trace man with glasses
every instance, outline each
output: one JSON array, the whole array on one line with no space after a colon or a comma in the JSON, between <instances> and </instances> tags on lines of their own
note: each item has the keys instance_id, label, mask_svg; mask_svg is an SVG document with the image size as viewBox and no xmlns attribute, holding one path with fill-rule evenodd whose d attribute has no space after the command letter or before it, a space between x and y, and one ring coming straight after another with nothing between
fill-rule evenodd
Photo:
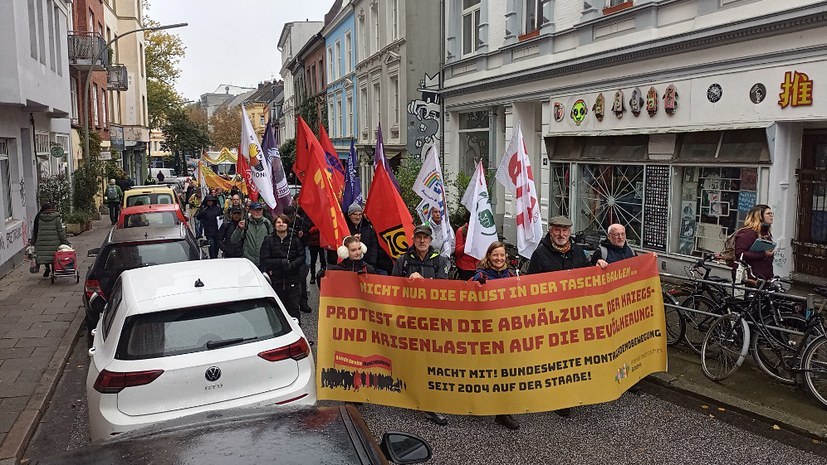
<instances>
[{"instance_id":1,"label":"man with glasses","mask_svg":"<svg viewBox=\"0 0 827 465\"><path fill-rule=\"evenodd\" d=\"M627 243L626 236L626 229L623 225L614 223L607 228L608 238L601 241L599 246L592 255L591 264L599 266L604 269L611 263L636 256L636 254Z\"/></svg>"},{"instance_id":2,"label":"man with glasses","mask_svg":"<svg viewBox=\"0 0 827 465\"><path fill-rule=\"evenodd\" d=\"M414 228L413 246L397 259L392 275L417 279L447 279L450 265L450 261L431 246L433 235L431 227L425 223ZM433 412L426 412L430 420L438 425L445 426L448 422L447 418L441 414Z\"/></svg>"},{"instance_id":3,"label":"man with glasses","mask_svg":"<svg viewBox=\"0 0 827 465\"><path fill-rule=\"evenodd\" d=\"M243 207L240 194L234 193L230 199L230 204L225 208L224 213L224 221L226 222L231 220L231 213L232 209L237 207L243 211Z\"/></svg>"},{"instance_id":4,"label":"man with glasses","mask_svg":"<svg viewBox=\"0 0 827 465\"><path fill-rule=\"evenodd\" d=\"M590 266L584 250L580 245L574 244L571 240L571 232L572 222L564 216L554 216L549 221L549 233L543 237L531 257L527 273L532 274L574 269ZM559 416L569 417L571 412L570 408L555 410Z\"/></svg>"}]
</instances>

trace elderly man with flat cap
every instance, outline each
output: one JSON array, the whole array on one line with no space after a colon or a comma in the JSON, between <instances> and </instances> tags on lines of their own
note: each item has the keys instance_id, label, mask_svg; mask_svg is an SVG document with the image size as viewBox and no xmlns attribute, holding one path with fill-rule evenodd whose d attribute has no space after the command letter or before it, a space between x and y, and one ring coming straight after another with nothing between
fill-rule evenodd
<instances>
[{"instance_id":1,"label":"elderly man with flat cap","mask_svg":"<svg viewBox=\"0 0 827 465\"><path fill-rule=\"evenodd\" d=\"M571 237L572 222L566 216L554 216L549 221L549 231L541 240L537 248L532 255L527 273L531 274L567 270L590 266L584 248L572 242ZM563 417L569 417L572 409L566 408L554 412Z\"/></svg>"}]
</instances>

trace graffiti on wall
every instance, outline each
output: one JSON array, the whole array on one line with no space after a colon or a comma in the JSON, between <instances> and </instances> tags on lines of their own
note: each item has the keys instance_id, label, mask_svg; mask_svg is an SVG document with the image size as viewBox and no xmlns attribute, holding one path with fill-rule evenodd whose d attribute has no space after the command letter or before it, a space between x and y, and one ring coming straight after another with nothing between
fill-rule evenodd
<instances>
[{"instance_id":1,"label":"graffiti on wall","mask_svg":"<svg viewBox=\"0 0 827 465\"><path fill-rule=\"evenodd\" d=\"M426 73L419 83L420 98L410 101L407 107L408 118L407 150L408 154L418 154L424 159L426 153L440 138L440 127L441 109L439 93L440 78L438 73L431 77Z\"/></svg>"},{"instance_id":2,"label":"graffiti on wall","mask_svg":"<svg viewBox=\"0 0 827 465\"><path fill-rule=\"evenodd\" d=\"M28 241L27 237L27 228L24 221L22 222L12 229L6 231L6 233L0 236L0 250L6 250L13 249L17 250L23 247L24 243Z\"/></svg>"},{"instance_id":3,"label":"graffiti on wall","mask_svg":"<svg viewBox=\"0 0 827 465\"><path fill-rule=\"evenodd\" d=\"M25 179L21 177L20 180L20 194L22 206L25 207L26 205L25 184Z\"/></svg>"}]
</instances>

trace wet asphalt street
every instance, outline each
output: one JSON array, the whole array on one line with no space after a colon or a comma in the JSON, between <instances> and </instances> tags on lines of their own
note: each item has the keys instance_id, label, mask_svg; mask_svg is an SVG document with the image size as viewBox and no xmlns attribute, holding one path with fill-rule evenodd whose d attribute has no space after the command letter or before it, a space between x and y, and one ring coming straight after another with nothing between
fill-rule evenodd
<instances>
[{"instance_id":1,"label":"wet asphalt street","mask_svg":"<svg viewBox=\"0 0 827 465\"><path fill-rule=\"evenodd\" d=\"M365 404L358 407L377 440L387 431L403 431L419 435L430 443L434 451L432 465L515 464L698 464L749 463L753 465L802 464L827 464L827 446L722 409L643 383L643 391L638 395L626 393L616 402L574 409L570 418L562 418L553 413L528 414L516 417L522 426L518 431L511 431L495 424L492 417L450 416L448 426L438 426L427 420L422 412ZM85 380L88 363L85 336L80 336L51 404L31 442L25 458L42 457L81 447L89 443L85 395ZM303 315L303 325L309 338L316 342L315 311L310 319ZM310 306L316 309L318 301L318 288L311 286Z\"/></svg>"}]
</instances>

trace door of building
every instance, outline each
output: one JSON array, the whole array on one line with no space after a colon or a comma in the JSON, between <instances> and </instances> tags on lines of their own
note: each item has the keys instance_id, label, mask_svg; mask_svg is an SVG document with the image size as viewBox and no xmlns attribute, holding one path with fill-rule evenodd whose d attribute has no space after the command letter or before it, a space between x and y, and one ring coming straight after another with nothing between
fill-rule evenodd
<instances>
[{"instance_id":1,"label":"door of building","mask_svg":"<svg viewBox=\"0 0 827 465\"><path fill-rule=\"evenodd\" d=\"M801 168L797 170L799 190L799 203L797 236L793 243L793 247L796 271L814 277L827 278L827 134L805 134L803 139Z\"/></svg>"}]
</instances>

